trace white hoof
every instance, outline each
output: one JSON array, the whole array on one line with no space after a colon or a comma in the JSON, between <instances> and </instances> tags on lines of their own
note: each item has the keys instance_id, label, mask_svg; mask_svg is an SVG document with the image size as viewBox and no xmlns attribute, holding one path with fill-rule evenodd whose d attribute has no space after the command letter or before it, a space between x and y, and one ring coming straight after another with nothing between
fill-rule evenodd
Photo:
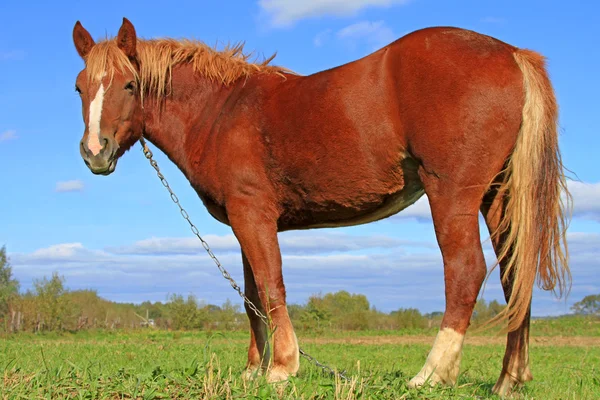
<instances>
[{"instance_id":1,"label":"white hoof","mask_svg":"<svg viewBox=\"0 0 600 400\"><path fill-rule=\"evenodd\" d=\"M284 381L288 379L290 375L290 373L285 370L284 367L280 366L275 366L268 371L267 376L267 381L270 383L280 382Z\"/></svg>"},{"instance_id":2,"label":"white hoof","mask_svg":"<svg viewBox=\"0 0 600 400\"><path fill-rule=\"evenodd\" d=\"M420 373L412 378L409 382L408 386L412 389L419 388L427 384L430 386L434 386L441 383L444 383L444 381L441 377L434 373L425 375L425 374Z\"/></svg>"},{"instance_id":3,"label":"white hoof","mask_svg":"<svg viewBox=\"0 0 600 400\"><path fill-rule=\"evenodd\" d=\"M262 375L262 372L260 368L256 367L248 367L243 371L241 376L243 380L252 380Z\"/></svg>"}]
</instances>

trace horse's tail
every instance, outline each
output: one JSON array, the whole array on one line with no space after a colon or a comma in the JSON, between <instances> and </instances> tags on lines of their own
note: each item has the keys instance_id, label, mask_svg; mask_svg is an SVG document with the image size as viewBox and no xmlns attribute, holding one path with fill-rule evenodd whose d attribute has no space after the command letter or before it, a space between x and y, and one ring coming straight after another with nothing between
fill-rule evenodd
<instances>
[{"instance_id":1,"label":"horse's tail","mask_svg":"<svg viewBox=\"0 0 600 400\"><path fill-rule=\"evenodd\" d=\"M512 153L507 163L504 179L499 190L508 195L505 199L505 211L497 231L493 235L502 235L504 239L498 253L498 261L504 262L503 282L512 280L512 289L506 309L498 317L509 320L508 331L516 330L526 317L530 304L535 276L541 288L552 291L559 297L569 292L572 277L568 265L568 251L566 239L567 211L562 197L563 193L569 206L571 198L568 191L558 144L558 133L557 128L558 108L553 89L546 70L544 57L536 52L518 49L513 55L523 75L524 99L521 128Z\"/></svg>"}]
</instances>

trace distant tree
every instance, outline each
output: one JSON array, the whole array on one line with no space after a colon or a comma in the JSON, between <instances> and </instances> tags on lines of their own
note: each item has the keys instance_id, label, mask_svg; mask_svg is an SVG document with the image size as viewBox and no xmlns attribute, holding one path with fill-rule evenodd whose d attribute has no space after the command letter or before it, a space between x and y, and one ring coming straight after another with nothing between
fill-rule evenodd
<instances>
[{"instance_id":1,"label":"distant tree","mask_svg":"<svg viewBox=\"0 0 600 400\"><path fill-rule=\"evenodd\" d=\"M302 314L306 311L304 306L297 304L288 304L287 307L289 316L292 321L297 321L301 318Z\"/></svg>"},{"instance_id":2,"label":"distant tree","mask_svg":"<svg viewBox=\"0 0 600 400\"><path fill-rule=\"evenodd\" d=\"M433 311L435 312L427 313L423 316L428 319L432 319L439 318L443 317L444 313L443 311Z\"/></svg>"},{"instance_id":3,"label":"distant tree","mask_svg":"<svg viewBox=\"0 0 600 400\"><path fill-rule=\"evenodd\" d=\"M369 301L365 295L359 294L352 294L343 290L335 293L329 293L324 296L323 300L327 306L335 315L339 315L351 312L362 311L368 311L370 307Z\"/></svg>"},{"instance_id":4,"label":"distant tree","mask_svg":"<svg viewBox=\"0 0 600 400\"><path fill-rule=\"evenodd\" d=\"M499 314L506 306L501 304L497 301L493 300L488 303L483 299L479 299L476 304L472 316L472 322L482 323L487 321Z\"/></svg>"},{"instance_id":5,"label":"distant tree","mask_svg":"<svg viewBox=\"0 0 600 400\"><path fill-rule=\"evenodd\" d=\"M37 297L37 309L39 313L39 324L37 330L43 329L52 330L60 330L64 329L68 318L73 316L74 312L72 308L72 304L65 295L67 291L64 285L64 277L59 276L57 272L54 272L49 280L45 277L40 280L35 280L34 285L35 293Z\"/></svg>"},{"instance_id":6,"label":"distant tree","mask_svg":"<svg viewBox=\"0 0 600 400\"><path fill-rule=\"evenodd\" d=\"M64 294L66 301L72 305L72 317L68 322L66 328L70 330L76 330L105 327L106 323L107 310L111 306L110 302L98 296L97 291L93 290L79 290L75 291L70 291Z\"/></svg>"},{"instance_id":7,"label":"distant tree","mask_svg":"<svg viewBox=\"0 0 600 400\"><path fill-rule=\"evenodd\" d=\"M225 303L221 306L218 314L218 319L221 324L220 329L230 330L235 329L241 322L240 306L232 303L228 298Z\"/></svg>"},{"instance_id":8,"label":"distant tree","mask_svg":"<svg viewBox=\"0 0 600 400\"><path fill-rule=\"evenodd\" d=\"M156 327L163 328L169 327L169 308L168 303L164 304L161 302L154 302L146 301L136 306L140 315L146 316L154 321Z\"/></svg>"},{"instance_id":9,"label":"distant tree","mask_svg":"<svg viewBox=\"0 0 600 400\"><path fill-rule=\"evenodd\" d=\"M571 308L576 314L585 315L589 315L600 316L600 294L596 295L589 295L585 297L580 301L574 304Z\"/></svg>"},{"instance_id":10,"label":"distant tree","mask_svg":"<svg viewBox=\"0 0 600 400\"><path fill-rule=\"evenodd\" d=\"M406 309L401 309L394 311L390 314L393 318L395 325L398 329L410 329L423 328L427 327L427 321L418 309L412 308Z\"/></svg>"},{"instance_id":11,"label":"distant tree","mask_svg":"<svg viewBox=\"0 0 600 400\"><path fill-rule=\"evenodd\" d=\"M303 323L307 327L315 327L319 328L330 324L332 316L331 310L329 308L321 295L314 295L310 296L307 304L305 308L305 312L300 318Z\"/></svg>"},{"instance_id":12,"label":"distant tree","mask_svg":"<svg viewBox=\"0 0 600 400\"><path fill-rule=\"evenodd\" d=\"M370 304L366 296L361 294L352 294L346 291L339 291L333 294L329 293L324 296L324 300L330 311L334 317L334 324L338 329L359 330L363 330L369 328Z\"/></svg>"},{"instance_id":13,"label":"distant tree","mask_svg":"<svg viewBox=\"0 0 600 400\"><path fill-rule=\"evenodd\" d=\"M172 325L174 329L182 330L203 329L209 320L209 315L208 310L204 305L200 305L196 297L190 294L185 300L182 295L175 294L171 296L169 303L169 307L172 320Z\"/></svg>"},{"instance_id":14,"label":"distant tree","mask_svg":"<svg viewBox=\"0 0 600 400\"><path fill-rule=\"evenodd\" d=\"M299 319L304 327L322 327L327 326L341 329L358 330L368 328L371 314L369 302L365 296L361 294L352 294L346 291L339 291L335 293L329 293L323 296L319 294L310 297L303 314Z\"/></svg>"},{"instance_id":15,"label":"distant tree","mask_svg":"<svg viewBox=\"0 0 600 400\"><path fill-rule=\"evenodd\" d=\"M12 268L8 259L5 246L0 249L0 319L3 319L7 317L9 313L9 307L12 300L18 295L19 283L12 275Z\"/></svg>"}]
</instances>

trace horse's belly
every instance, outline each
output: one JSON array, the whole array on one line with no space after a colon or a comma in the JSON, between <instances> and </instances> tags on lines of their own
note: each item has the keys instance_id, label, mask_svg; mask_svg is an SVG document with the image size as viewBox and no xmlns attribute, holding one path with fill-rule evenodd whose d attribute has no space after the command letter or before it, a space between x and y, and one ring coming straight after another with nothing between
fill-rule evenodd
<instances>
[{"instance_id":1,"label":"horse's belly","mask_svg":"<svg viewBox=\"0 0 600 400\"><path fill-rule=\"evenodd\" d=\"M413 159L404 155L395 168L391 167L388 173L379 173L373 174L373 181L365 180L347 179L349 187L339 183L333 187L325 185L316 192L307 192L300 203L300 207L289 207L280 218L279 225L280 230L340 227L364 224L384 219L398 213L415 202L425 193L418 172L419 164Z\"/></svg>"},{"instance_id":2,"label":"horse's belly","mask_svg":"<svg viewBox=\"0 0 600 400\"><path fill-rule=\"evenodd\" d=\"M374 222L389 217L398 213L414 203L424 194L424 190L421 185L406 185L402 190L387 197L381 204L370 209L363 213L350 217L336 219L335 217L325 221L321 222L310 223L303 227L296 228L326 228L352 226Z\"/></svg>"}]
</instances>

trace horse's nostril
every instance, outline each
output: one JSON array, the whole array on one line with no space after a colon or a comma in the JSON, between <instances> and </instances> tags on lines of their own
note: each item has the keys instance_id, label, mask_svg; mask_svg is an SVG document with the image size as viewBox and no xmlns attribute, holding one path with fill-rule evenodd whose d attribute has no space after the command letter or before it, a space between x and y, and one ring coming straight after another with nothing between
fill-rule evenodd
<instances>
[{"instance_id":1,"label":"horse's nostril","mask_svg":"<svg viewBox=\"0 0 600 400\"><path fill-rule=\"evenodd\" d=\"M91 154L91 152L87 146L84 142L83 139L80 143L80 146L82 153L88 156L92 155Z\"/></svg>"}]
</instances>

